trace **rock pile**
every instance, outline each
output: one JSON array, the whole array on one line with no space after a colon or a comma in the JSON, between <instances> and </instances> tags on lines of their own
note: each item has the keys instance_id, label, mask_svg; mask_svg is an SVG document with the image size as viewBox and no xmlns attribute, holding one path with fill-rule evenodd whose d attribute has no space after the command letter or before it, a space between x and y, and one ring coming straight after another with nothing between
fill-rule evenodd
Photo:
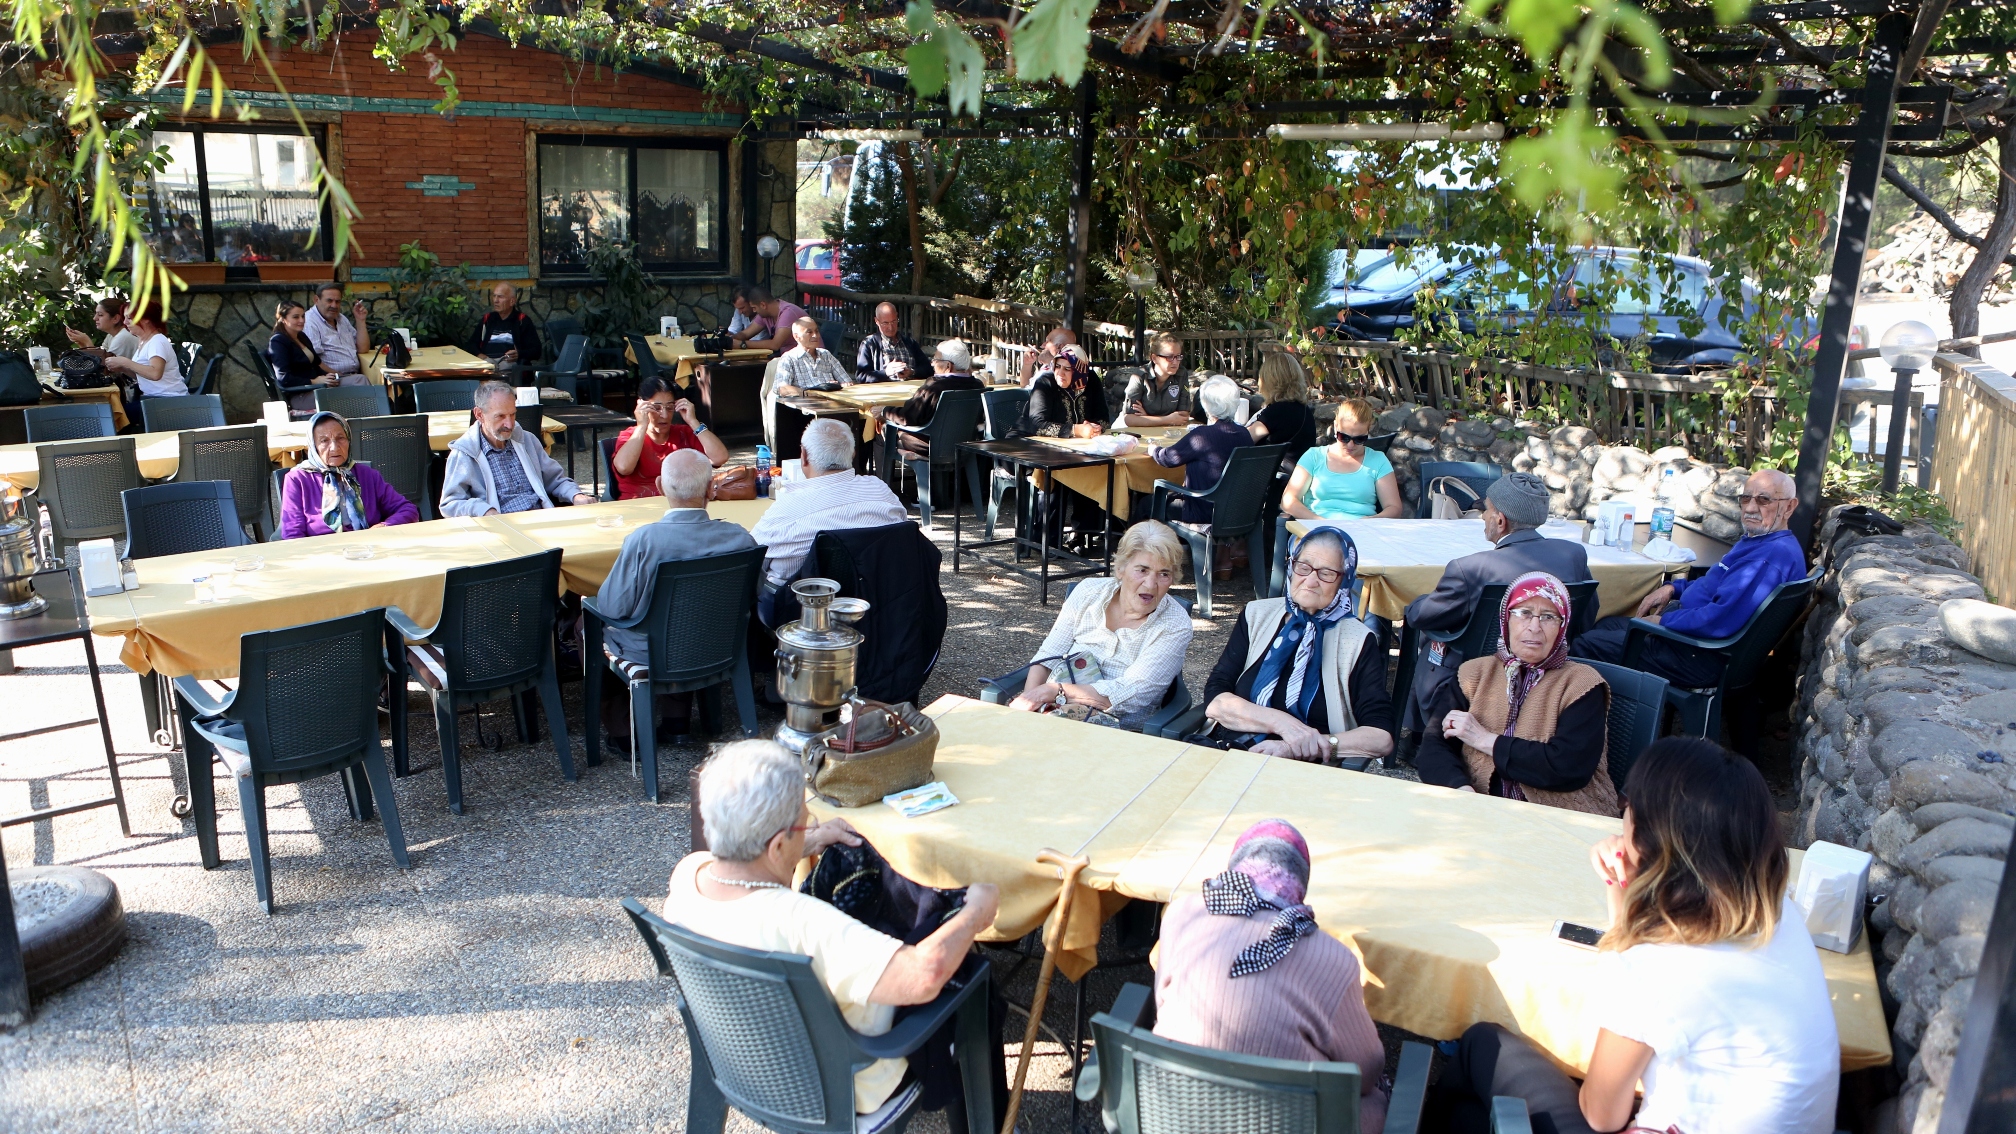
<instances>
[{"instance_id":1,"label":"rock pile","mask_svg":"<svg viewBox=\"0 0 2016 1134\"><path fill-rule=\"evenodd\" d=\"M1921 211L1887 230L1891 242L1870 252L1861 277L1861 291L1865 294L1893 293L1945 298L1978 253L1972 246L1956 239L1930 215ZM2016 298L2016 277L2006 265L1991 282L1984 302L2001 303ZM1952 217L1961 228L1978 235L1987 233L1993 215L1980 209L1957 210Z\"/></svg>"},{"instance_id":2,"label":"rock pile","mask_svg":"<svg viewBox=\"0 0 2016 1134\"><path fill-rule=\"evenodd\" d=\"M1986 604L1963 551L1927 528L1914 525L1898 536L1863 537L1841 529L1831 516L1818 543L1833 548L1833 563L1806 629L1799 706L1799 846L1820 839L1869 851L1875 858L1870 883L1879 980L1889 999L1897 1066L1907 1077L1893 1124L1873 1127L1885 1134L1927 1134L1935 1129L2016 818L2016 625L2016 612ZM1963 641L1998 657L1963 649Z\"/></svg>"}]
</instances>

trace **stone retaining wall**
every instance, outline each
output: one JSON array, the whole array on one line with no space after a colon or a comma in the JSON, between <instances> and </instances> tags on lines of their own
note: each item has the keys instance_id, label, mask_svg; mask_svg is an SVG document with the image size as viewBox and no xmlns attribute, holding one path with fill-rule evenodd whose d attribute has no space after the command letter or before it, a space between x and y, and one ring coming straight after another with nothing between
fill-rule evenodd
<instances>
[{"instance_id":1,"label":"stone retaining wall","mask_svg":"<svg viewBox=\"0 0 2016 1134\"><path fill-rule=\"evenodd\" d=\"M1797 710L1799 771L1798 846L1822 839L1873 853L1870 922L1903 1088L1892 1125L1876 1127L1883 1134L1928 1134L1935 1129L2016 818L2016 666L1961 648L1954 635L2016 661L2016 653L1987 644L1969 630L1968 619L2016 618L2016 614L1976 603L1940 604L1984 598L1963 551L1928 528L1914 525L1898 536L1870 537L1839 531L1831 516L1817 546L1833 546L1834 558L1806 627Z\"/></svg>"}]
</instances>

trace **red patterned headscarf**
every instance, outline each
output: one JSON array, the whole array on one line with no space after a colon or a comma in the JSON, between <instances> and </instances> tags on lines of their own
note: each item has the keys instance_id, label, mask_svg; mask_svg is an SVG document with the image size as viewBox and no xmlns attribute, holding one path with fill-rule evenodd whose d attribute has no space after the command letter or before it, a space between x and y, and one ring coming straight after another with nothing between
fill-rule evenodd
<instances>
[{"instance_id":1,"label":"red patterned headscarf","mask_svg":"<svg viewBox=\"0 0 2016 1134\"><path fill-rule=\"evenodd\" d=\"M1564 583L1553 575L1543 572L1530 572L1517 578L1508 586L1499 613L1499 644L1496 655L1504 669L1508 701L1508 716L1501 735L1512 736L1525 699L1546 673L1559 669L1568 662L1568 624L1571 612L1571 601ZM1510 617L1512 609L1535 597L1544 598L1562 619L1553 650L1538 665L1525 662L1510 650Z\"/></svg>"}]
</instances>

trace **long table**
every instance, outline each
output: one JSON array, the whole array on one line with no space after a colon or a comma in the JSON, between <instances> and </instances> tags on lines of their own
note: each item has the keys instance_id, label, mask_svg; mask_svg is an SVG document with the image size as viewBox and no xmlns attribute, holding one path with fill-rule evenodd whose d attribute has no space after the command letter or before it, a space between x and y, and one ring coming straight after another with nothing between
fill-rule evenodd
<instances>
[{"instance_id":1,"label":"long table","mask_svg":"<svg viewBox=\"0 0 2016 1134\"><path fill-rule=\"evenodd\" d=\"M673 367L675 380L684 385L696 369L711 362L738 363L766 361L772 356L769 350L757 348L741 348L728 350L718 355L699 353L691 336L673 338L661 335L650 335L645 337L655 359L659 364ZM626 345L624 358L634 365L638 362L632 349Z\"/></svg>"},{"instance_id":2,"label":"long table","mask_svg":"<svg viewBox=\"0 0 2016 1134\"><path fill-rule=\"evenodd\" d=\"M108 405L115 429L125 429L129 423L120 389L117 385L65 391L66 397L43 389L39 405L43 406L72 404L78 402L101 401ZM14 420L12 424L15 435L25 435L25 416ZM20 412L33 407L21 405L17 406L0 406L0 413Z\"/></svg>"},{"instance_id":3,"label":"long table","mask_svg":"<svg viewBox=\"0 0 2016 1134\"><path fill-rule=\"evenodd\" d=\"M1139 446L1132 452L1116 456L1112 500L1105 499L1108 479L1097 469L1066 470L1055 474L1058 483L1092 500L1124 523L1129 518L1133 495L1152 495L1158 482L1181 483L1186 475L1182 467L1168 468L1157 464L1148 453L1151 446L1168 446L1181 439L1188 431L1184 426L1133 429L1126 431L1142 438ZM1069 438L1031 437L1032 441L1080 452L1092 452L1099 438Z\"/></svg>"},{"instance_id":4,"label":"long table","mask_svg":"<svg viewBox=\"0 0 2016 1134\"><path fill-rule=\"evenodd\" d=\"M364 367L365 374L374 383L383 385L439 378L474 379L480 380L495 376L499 367L492 360L471 354L458 346L414 347L409 366L397 369L382 366L383 355L375 351Z\"/></svg>"},{"instance_id":5,"label":"long table","mask_svg":"<svg viewBox=\"0 0 2016 1134\"><path fill-rule=\"evenodd\" d=\"M1128 899L1167 902L1222 870L1236 835L1261 818L1287 818L1308 838L1312 854L1310 901L1319 926L1349 945L1364 963L1366 1003L1374 1019L1436 1039L1454 1038L1475 1021L1497 1022L1531 1038L1567 1066L1585 1070L1597 1030L1598 954L1553 939L1555 920L1606 925L1606 899L1588 861L1588 847L1622 829L1618 820L1242 752L1222 752L946 696L927 709L941 728L933 772L962 802L956 807L908 820L882 803L842 810L812 800L817 818L846 817L906 877L941 888L988 881L1002 888L1000 909L989 940L1014 940L1047 921L1060 893L1059 872L1034 860L1042 848L1089 856L1057 963L1074 980L1093 967L1101 922ZM1890 1044L1866 936L1849 955L1819 951L1839 1025L1844 1071L1888 1064Z\"/></svg>"},{"instance_id":6,"label":"long table","mask_svg":"<svg viewBox=\"0 0 2016 1134\"><path fill-rule=\"evenodd\" d=\"M125 637L120 659L134 671L213 679L235 676L241 634L303 624L382 606L398 606L424 625L439 617L445 573L451 568L495 562L562 547L564 588L593 595L605 579L627 533L665 514L663 497L477 518L462 517L136 561L138 589L87 600L93 634ZM214 572L232 575L236 592L225 601L196 604L194 577ZM710 514L752 528L771 501L761 500L710 504ZM260 556L264 565L250 573L232 570L235 559ZM604 514L622 517L621 526L602 528L595 520ZM370 548L370 559L347 559L346 548Z\"/></svg>"},{"instance_id":7,"label":"long table","mask_svg":"<svg viewBox=\"0 0 2016 1134\"><path fill-rule=\"evenodd\" d=\"M1365 603L1369 612L1389 619L1401 619L1408 602L1435 589L1447 564L1454 559L1491 549L1493 545L1484 537L1481 519L1365 519L1309 521L1291 520L1286 530L1299 537L1315 526L1338 527L1350 535L1359 552L1358 576L1365 582ZM1631 613L1644 596L1663 583L1669 573L1685 570L1686 565L1661 562L1633 551L1585 543L1591 575L1598 581L1601 616ZM1546 536L1580 542L1578 530L1572 525L1551 522L1540 530Z\"/></svg>"}]
</instances>

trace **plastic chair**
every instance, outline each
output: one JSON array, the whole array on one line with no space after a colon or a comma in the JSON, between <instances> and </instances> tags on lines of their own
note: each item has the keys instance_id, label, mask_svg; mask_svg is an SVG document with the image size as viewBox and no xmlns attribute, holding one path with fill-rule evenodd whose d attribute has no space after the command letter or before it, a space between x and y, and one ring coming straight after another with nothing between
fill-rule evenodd
<instances>
[{"instance_id":1,"label":"plastic chair","mask_svg":"<svg viewBox=\"0 0 2016 1134\"><path fill-rule=\"evenodd\" d=\"M429 489L433 457L429 436L429 419L423 414L357 418L348 422L351 438L351 459L354 464L368 464L396 490L418 508L420 521L437 519L435 494Z\"/></svg>"},{"instance_id":2,"label":"plastic chair","mask_svg":"<svg viewBox=\"0 0 2016 1134\"><path fill-rule=\"evenodd\" d=\"M846 360L853 357L844 350L848 338L845 323L839 319L818 320L821 344L824 348L843 360L843 365L847 365Z\"/></svg>"},{"instance_id":3,"label":"plastic chair","mask_svg":"<svg viewBox=\"0 0 2016 1134\"><path fill-rule=\"evenodd\" d=\"M1788 581L1775 587L1737 635L1719 639L1698 638L1674 631L1661 624L1634 617L1626 642L1625 666L1640 670L1646 641L1654 638L1665 639L1703 654L1717 655L1726 660L1722 677L1715 687L1691 689L1669 684L1665 701L1675 707L1680 731L1712 740L1719 736L1723 707L1730 695L1751 686L1762 663L1804 609L1821 574L1817 572L1806 578Z\"/></svg>"},{"instance_id":4,"label":"plastic chair","mask_svg":"<svg viewBox=\"0 0 2016 1134\"><path fill-rule=\"evenodd\" d=\"M658 362L645 335L634 333L624 333L624 338L635 360L640 383L645 379L663 374L663 369Z\"/></svg>"},{"instance_id":5,"label":"plastic chair","mask_svg":"<svg viewBox=\"0 0 2016 1134\"><path fill-rule=\"evenodd\" d=\"M468 411L472 408L474 394L479 384L476 380L462 379L433 379L414 383L412 388L417 413Z\"/></svg>"},{"instance_id":6,"label":"plastic chair","mask_svg":"<svg viewBox=\"0 0 2016 1134\"><path fill-rule=\"evenodd\" d=\"M179 397L142 398L140 406L144 431L148 433L222 427L226 424L220 396L213 394L191 394Z\"/></svg>"},{"instance_id":7,"label":"plastic chair","mask_svg":"<svg viewBox=\"0 0 2016 1134\"><path fill-rule=\"evenodd\" d=\"M600 688L606 669L628 684L634 749L641 759L646 797L654 803L659 797L654 704L656 694L687 692L731 682L743 734L754 737L757 726L753 684L747 659L747 628L760 576L765 548L757 547L694 559L669 561L658 565L647 610L635 619L616 623L605 617L594 597L584 597L584 708L588 764L600 764ZM640 665L604 656L604 625L643 629L648 636L649 664Z\"/></svg>"},{"instance_id":8,"label":"plastic chair","mask_svg":"<svg viewBox=\"0 0 2016 1134\"><path fill-rule=\"evenodd\" d=\"M128 557L138 559L239 547L248 542L238 516L231 482L215 480L157 484L129 489L120 494L128 540Z\"/></svg>"},{"instance_id":9,"label":"plastic chair","mask_svg":"<svg viewBox=\"0 0 2016 1134\"><path fill-rule=\"evenodd\" d=\"M333 774L342 775L352 815L360 821L371 819L375 794L394 861L403 869L410 864L378 732L378 698L390 669L387 647L395 647L380 608L338 618L286 629L248 633L240 637L239 687L218 700L188 676L173 679L189 767L207 770L190 778L190 800L203 867L210 870L219 864L214 797L208 768L213 757L221 758L237 783L258 902L269 915L274 909L264 797L265 788Z\"/></svg>"},{"instance_id":10,"label":"plastic chair","mask_svg":"<svg viewBox=\"0 0 2016 1134\"><path fill-rule=\"evenodd\" d=\"M144 484L137 465L135 438L126 436L39 445L36 450L39 475L36 496L48 511L52 549L58 557L68 559L73 548L81 541L110 537L121 542L120 555L124 558L125 516L121 493Z\"/></svg>"},{"instance_id":11,"label":"plastic chair","mask_svg":"<svg viewBox=\"0 0 2016 1134\"><path fill-rule=\"evenodd\" d=\"M1029 391L1018 389L982 391L984 440L1005 440L1024 414L1029 398ZM985 539L992 541L1002 500L1007 493L1016 489L1017 478L1013 471L991 461L988 481L988 502ZM977 468L978 457L969 457Z\"/></svg>"},{"instance_id":12,"label":"plastic chair","mask_svg":"<svg viewBox=\"0 0 2016 1134\"><path fill-rule=\"evenodd\" d=\"M201 361L200 376L192 393L199 395L215 395L218 372L223 359L222 354L212 354Z\"/></svg>"},{"instance_id":13,"label":"plastic chair","mask_svg":"<svg viewBox=\"0 0 2016 1134\"><path fill-rule=\"evenodd\" d=\"M586 340L580 320L570 315L557 315L548 319L544 325L542 338L546 349L551 352L556 360L564 357L566 342L579 336L585 344ZM564 370L570 369L556 362L555 369Z\"/></svg>"},{"instance_id":14,"label":"plastic chair","mask_svg":"<svg viewBox=\"0 0 2016 1134\"><path fill-rule=\"evenodd\" d=\"M1274 1134L1291 1131L1319 1134L1358 1134L1362 1088L1377 1077L1377 1067L1362 1072L1355 1064L1283 1060L1208 1049L1164 1039L1152 1033L1153 999L1147 986L1131 983L1124 985L1111 1010L1094 1015L1091 1024L1097 1051L1074 1085L1080 1102L1100 1101L1105 1128L1115 1134ZM1384 1128L1390 1134L1417 1134L1432 1055L1426 1044L1404 1041Z\"/></svg>"},{"instance_id":15,"label":"plastic chair","mask_svg":"<svg viewBox=\"0 0 2016 1134\"><path fill-rule=\"evenodd\" d=\"M450 811L459 815L464 811L457 720L458 709L510 697L523 741L536 740L524 693L538 692L564 779L577 779L568 738L555 659L553 628L562 552L557 548L528 556L481 565L452 568L446 572L441 615L434 626L423 628L396 606L385 609L385 619L405 638L406 650L393 661L395 692L406 689L407 662L433 703ZM408 774L408 703L403 695L395 698L392 715L395 767L399 775Z\"/></svg>"},{"instance_id":16,"label":"plastic chair","mask_svg":"<svg viewBox=\"0 0 2016 1134\"><path fill-rule=\"evenodd\" d=\"M587 345L586 335L571 333L566 336L550 369L536 370L533 377L534 384L542 387L551 386L562 390L579 400L579 381L583 368ZM554 324L561 321L549 319L548 328L550 334Z\"/></svg>"},{"instance_id":17,"label":"plastic chair","mask_svg":"<svg viewBox=\"0 0 2016 1134\"><path fill-rule=\"evenodd\" d=\"M1157 481L1151 503L1151 518L1168 524L1171 498L1212 502L1213 518L1200 532L1195 524L1179 523L1170 525L1191 550L1201 618L1213 618L1212 568L1214 540L1245 537L1248 543L1250 572L1256 595L1264 593L1267 582L1266 532L1262 523L1266 493L1287 445L1246 446L1233 452L1217 484L1207 491L1191 490L1167 481Z\"/></svg>"},{"instance_id":18,"label":"plastic chair","mask_svg":"<svg viewBox=\"0 0 2016 1134\"><path fill-rule=\"evenodd\" d=\"M1415 519L1431 518L1432 510L1429 499L1429 485L1436 479L1442 477L1454 477L1476 491L1481 498L1491 484L1504 475L1504 470L1497 465L1478 462L1431 461L1419 463L1419 499Z\"/></svg>"},{"instance_id":19,"label":"plastic chair","mask_svg":"<svg viewBox=\"0 0 2016 1134\"><path fill-rule=\"evenodd\" d=\"M241 426L183 431L178 436L180 458L174 480L178 482L221 480L231 481L241 523L253 527L261 541L270 540L276 524L267 499L268 472L272 465L266 428L262 423Z\"/></svg>"},{"instance_id":20,"label":"plastic chair","mask_svg":"<svg viewBox=\"0 0 2016 1134\"><path fill-rule=\"evenodd\" d=\"M660 976L673 978L692 1062L685 1130L690 1134L717 1134L724 1129L730 1105L766 1129L793 1134L853 1134L855 1127L853 1072L875 1059L911 1056L948 1023L953 1025L964 1103L964 1128L974 1134L991 1134L996 1128L988 1059L999 1059L987 1021L989 961L970 955L930 1003L898 1010L893 1027L882 1036L863 1036L848 1026L806 956L746 949L713 940L657 917L632 898L622 904L652 954ZM897 1134L907 1127L916 1110L914 1103L882 1129Z\"/></svg>"},{"instance_id":21,"label":"plastic chair","mask_svg":"<svg viewBox=\"0 0 2016 1134\"><path fill-rule=\"evenodd\" d=\"M1669 682L1664 678L1610 663L1584 659L1575 660L1596 670L1604 679L1610 691L1607 727L1609 740L1607 757L1608 769L1613 783L1621 794L1631 767L1637 756L1658 737Z\"/></svg>"},{"instance_id":22,"label":"plastic chair","mask_svg":"<svg viewBox=\"0 0 2016 1134\"><path fill-rule=\"evenodd\" d=\"M953 486L949 503L957 509L957 480L962 464L968 478L969 492L976 506L981 498L976 464L962 459L958 446L976 439L982 409L981 390L961 390L942 393L928 425L912 426L885 420L882 430L883 475L892 490L900 492L903 468L924 465L923 473L916 474L918 507L923 526L932 527L933 500L932 483L940 473L949 474ZM928 452L921 454L903 449L897 441L901 434L926 439Z\"/></svg>"},{"instance_id":23,"label":"plastic chair","mask_svg":"<svg viewBox=\"0 0 2016 1134\"><path fill-rule=\"evenodd\" d=\"M391 413L389 401L384 388L370 385L362 386L341 386L319 387L314 390L314 403L318 411L331 412L348 419L354 417L387 416Z\"/></svg>"},{"instance_id":24,"label":"plastic chair","mask_svg":"<svg viewBox=\"0 0 2016 1134\"><path fill-rule=\"evenodd\" d=\"M106 402L94 401L64 404L32 406L22 411L27 443L37 443L111 437L115 434L111 408Z\"/></svg>"},{"instance_id":25,"label":"plastic chair","mask_svg":"<svg viewBox=\"0 0 2016 1134\"><path fill-rule=\"evenodd\" d=\"M269 359L260 347L248 341L245 348L251 360L252 372L260 378L265 391L267 401L279 401L289 405L289 420L304 420L313 415L309 412L296 409L288 399L289 395L280 385L278 375Z\"/></svg>"},{"instance_id":26,"label":"plastic chair","mask_svg":"<svg viewBox=\"0 0 2016 1134\"><path fill-rule=\"evenodd\" d=\"M613 454L617 445L617 437L602 437L597 440L602 468L600 500L613 501L621 499L621 491L616 479L613 467Z\"/></svg>"}]
</instances>

